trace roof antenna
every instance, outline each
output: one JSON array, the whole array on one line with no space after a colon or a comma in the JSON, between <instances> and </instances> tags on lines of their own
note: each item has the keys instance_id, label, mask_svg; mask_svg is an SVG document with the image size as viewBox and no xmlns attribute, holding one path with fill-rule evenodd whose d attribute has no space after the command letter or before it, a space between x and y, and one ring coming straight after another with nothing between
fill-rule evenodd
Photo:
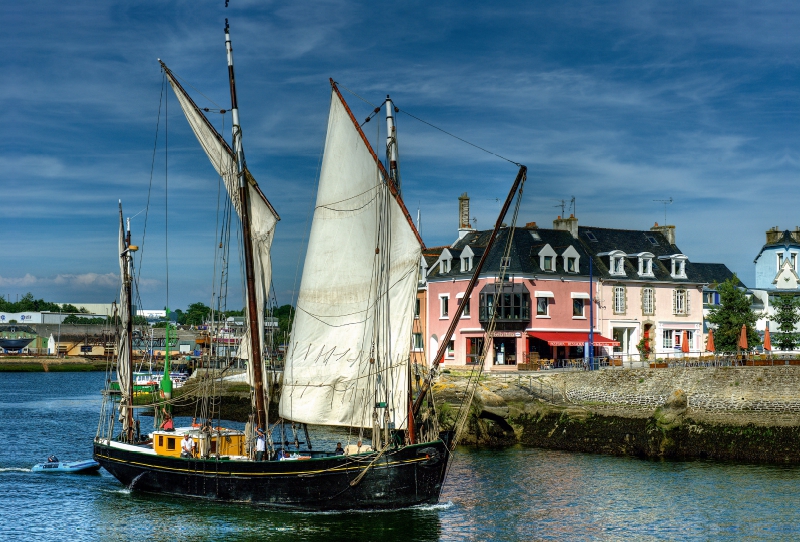
<instances>
[{"instance_id":1,"label":"roof antenna","mask_svg":"<svg viewBox=\"0 0 800 542\"><path fill-rule=\"evenodd\" d=\"M564 217L565 217L565 212L566 204L565 200L561 199L559 204L555 205L556 208L560 207L562 211L561 216Z\"/></svg>"},{"instance_id":2,"label":"roof antenna","mask_svg":"<svg viewBox=\"0 0 800 542\"><path fill-rule=\"evenodd\" d=\"M577 216L576 205L576 200L575 195L571 196L570 206L571 212L573 216Z\"/></svg>"},{"instance_id":3,"label":"roof antenna","mask_svg":"<svg viewBox=\"0 0 800 542\"><path fill-rule=\"evenodd\" d=\"M668 205L673 203L673 199L671 196L668 200L664 199L657 199L652 201L657 202L659 202L664 204L664 212L665 214L664 225L667 225L667 215L666 210Z\"/></svg>"}]
</instances>

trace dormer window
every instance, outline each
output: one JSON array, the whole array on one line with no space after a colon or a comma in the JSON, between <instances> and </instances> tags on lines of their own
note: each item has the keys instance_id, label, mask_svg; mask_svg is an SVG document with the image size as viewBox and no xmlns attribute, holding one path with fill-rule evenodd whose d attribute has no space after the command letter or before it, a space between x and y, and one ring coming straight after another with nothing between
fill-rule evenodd
<instances>
[{"instance_id":1,"label":"dormer window","mask_svg":"<svg viewBox=\"0 0 800 542\"><path fill-rule=\"evenodd\" d=\"M539 266L542 271L549 272L555 272L555 262L557 255L556 253L548 243L538 252L539 260Z\"/></svg>"},{"instance_id":2,"label":"dormer window","mask_svg":"<svg viewBox=\"0 0 800 542\"><path fill-rule=\"evenodd\" d=\"M449 250L445 249L442 253L439 260L440 267L439 269L439 273L442 274L450 273L452 269L452 261L453 257Z\"/></svg>"},{"instance_id":3,"label":"dormer window","mask_svg":"<svg viewBox=\"0 0 800 542\"><path fill-rule=\"evenodd\" d=\"M633 255L629 255L629 257L638 257L638 275L641 277L653 277L653 262L654 254L647 252L635 254Z\"/></svg>"},{"instance_id":4,"label":"dormer window","mask_svg":"<svg viewBox=\"0 0 800 542\"><path fill-rule=\"evenodd\" d=\"M616 250L610 252L597 254L600 256L608 256L609 260L609 274L619 276L625 276L625 271L624 267L626 254L622 251Z\"/></svg>"},{"instance_id":5,"label":"dormer window","mask_svg":"<svg viewBox=\"0 0 800 542\"><path fill-rule=\"evenodd\" d=\"M470 247L468 246L463 249L460 256L461 266L461 271L462 273L471 271L473 266L473 260L474 254Z\"/></svg>"},{"instance_id":6,"label":"dormer window","mask_svg":"<svg viewBox=\"0 0 800 542\"><path fill-rule=\"evenodd\" d=\"M579 273L579 265L580 255L576 249L572 246L569 246L561 255L563 262L563 267L566 273Z\"/></svg>"},{"instance_id":7,"label":"dormer window","mask_svg":"<svg viewBox=\"0 0 800 542\"><path fill-rule=\"evenodd\" d=\"M684 254L675 254L668 256L662 256L658 258L663 260L670 259L670 276L674 279L683 279L687 278L686 273L685 265L688 259Z\"/></svg>"}]
</instances>

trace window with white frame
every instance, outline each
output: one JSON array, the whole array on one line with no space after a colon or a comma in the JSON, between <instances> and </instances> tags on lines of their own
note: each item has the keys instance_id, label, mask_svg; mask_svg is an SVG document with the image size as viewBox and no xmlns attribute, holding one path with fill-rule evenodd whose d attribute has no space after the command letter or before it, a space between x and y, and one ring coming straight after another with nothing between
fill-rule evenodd
<instances>
[{"instance_id":1,"label":"window with white frame","mask_svg":"<svg viewBox=\"0 0 800 542\"><path fill-rule=\"evenodd\" d=\"M613 309L614 314L624 314L626 311L626 290L625 286L614 286Z\"/></svg>"},{"instance_id":2,"label":"window with white frame","mask_svg":"<svg viewBox=\"0 0 800 542\"><path fill-rule=\"evenodd\" d=\"M644 287L642 290L642 313L645 315L655 315L655 298L654 289L651 287Z\"/></svg>"},{"instance_id":3,"label":"window with white frame","mask_svg":"<svg viewBox=\"0 0 800 542\"><path fill-rule=\"evenodd\" d=\"M662 336L662 345L664 349L669 349L673 348L674 344L673 342L674 332L673 330L664 330Z\"/></svg>"},{"instance_id":4,"label":"window with white frame","mask_svg":"<svg viewBox=\"0 0 800 542\"><path fill-rule=\"evenodd\" d=\"M584 317L584 299L573 299L573 317L580 317L578 318Z\"/></svg>"},{"instance_id":5,"label":"window with white frame","mask_svg":"<svg viewBox=\"0 0 800 542\"><path fill-rule=\"evenodd\" d=\"M536 297L537 305L537 316L548 316L549 302L549 297Z\"/></svg>"},{"instance_id":6,"label":"window with white frame","mask_svg":"<svg viewBox=\"0 0 800 542\"><path fill-rule=\"evenodd\" d=\"M538 251L539 262L539 266L541 270L547 272L551 272L555 271L555 261L557 254L553 248L547 243L542 249Z\"/></svg>"},{"instance_id":7,"label":"window with white frame","mask_svg":"<svg viewBox=\"0 0 800 542\"><path fill-rule=\"evenodd\" d=\"M685 289L674 289L673 292L673 314L678 315L689 315L689 291Z\"/></svg>"},{"instance_id":8,"label":"window with white frame","mask_svg":"<svg viewBox=\"0 0 800 542\"><path fill-rule=\"evenodd\" d=\"M653 254L649 253L641 253L638 258L638 275L640 276L653 277Z\"/></svg>"},{"instance_id":9,"label":"window with white frame","mask_svg":"<svg viewBox=\"0 0 800 542\"><path fill-rule=\"evenodd\" d=\"M579 273L579 265L580 255L574 246L570 245L565 249L561 255L563 267L565 272L570 273Z\"/></svg>"},{"instance_id":10,"label":"window with white frame","mask_svg":"<svg viewBox=\"0 0 800 542\"><path fill-rule=\"evenodd\" d=\"M421 301L418 297L415 301L414 317L418 319L420 316L421 305Z\"/></svg>"},{"instance_id":11,"label":"window with white frame","mask_svg":"<svg viewBox=\"0 0 800 542\"><path fill-rule=\"evenodd\" d=\"M461 272L468 272L472 270L474 253L468 245L463 250L460 257L461 267Z\"/></svg>"},{"instance_id":12,"label":"window with white frame","mask_svg":"<svg viewBox=\"0 0 800 542\"><path fill-rule=\"evenodd\" d=\"M682 255L674 255L670 257L671 263L671 274L672 278L686 278L685 263L686 265L687 257L681 254Z\"/></svg>"},{"instance_id":13,"label":"window with white frame","mask_svg":"<svg viewBox=\"0 0 800 542\"><path fill-rule=\"evenodd\" d=\"M797 253L793 252L790 253L791 257L791 260L792 266L795 271L797 271Z\"/></svg>"},{"instance_id":14,"label":"window with white frame","mask_svg":"<svg viewBox=\"0 0 800 542\"><path fill-rule=\"evenodd\" d=\"M440 318L447 318L449 315L449 295L440 295L439 300L440 298Z\"/></svg>"},{"instance_id":15,"label":"window with white frame","mask_svg":"<svg viewBox=\"0 0 800 542\"><path fill-rule=\"evenodd\" d=\"M612 275L625 275L625 271L624 267L625 261L625 253L619 250L614 250L614 251L604 254L609 256L609 273Z\"/></svg>"},{"instance_id":16,"label":"window with white frame","mask_svg":"<svg viewBox=\"0 0 800 542\"><path fill-rule=\"evenodd\" d=\"M446 351L446 357L451 359L455 357L454 347L455 341L451 339L448 343Z\"/></svg>"},{"instance_id":17,"label":"window with white frame","mask_svg":"<svg viewBox=\"0 0 800 542\"><path fill-rule=\"evenodd\" d=\"M422 351L423 349L423 338L421 333L413 333L413 338L412 347L414 351Z\"/></svg>"},{"instance_id":18,"label":"window with white frame","mask_svg":"<svg viewBox=\"0 0 800 542\"><path fill-rule=\"evenodd\" d=\"M783 256L784 256L783 252L778 252L777 254L776 252L777 262L777 269L780 270L782 266L783 262Z\"/></svg>"},{"instance_id":19,"label":"window with white frame","mask_svg":"<svg viewBox=\"0 0 800 542\"><path fill-rule=\"evenodd\" d=\"M465 303L464 300L463 294L457 294L457 302L460 307L464 302L464 307L461 316L462 318L466 318L470 316L470 305L469 298L467 298Z\"/></svg>"}]
</instances>

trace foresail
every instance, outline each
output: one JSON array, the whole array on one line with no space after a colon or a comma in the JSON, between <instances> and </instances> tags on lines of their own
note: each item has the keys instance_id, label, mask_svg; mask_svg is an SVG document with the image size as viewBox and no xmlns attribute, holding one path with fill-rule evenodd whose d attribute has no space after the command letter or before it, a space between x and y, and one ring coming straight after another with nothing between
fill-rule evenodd
<instances>
[{"instance_id":1,"label":"foresail","mask_svg":"<svg viewBox=\"0 0 800 542\"><path fill-rule=\"evenodd\" d=\"M251 227L259 320L260 339L259 344L264 345L264 310L271 282L271 267L270 252L275 226L279 218L275 211L259 188L249 171L244 171L248 186L249 213L251 220ZM236 165L234 153L222 137L208 121L204 115L176 80L170 70L164 67L168 80L194 133L218 174L223 178L226 189L237 213L241 218L241 199L239 195L239 181L236 174ZM250 359L249 330L241 342L239 357ZM252 366L248 363L249 380L252 384Z\"/></svg>"},{"instance_id":2,"label":"foresail","mask_svg":"<svg viewBox=\"0 0 800 542\"><path fill-rule=\"evenodd\" d=\"M284 418L311 424L372 427L372 413L378 396L381 403L387 398L389 418L396 428L405 428L408 396L408 363L421 248L418 236L407 220L405 210L384 182L378 162L334 88L316 204L303 273L290 347L285 366L279 413ZM387 260L379 252L379 235L385 236L391 237L387 287L380 291L375 279L377 265ZM388 225L379 218L380 205L389 205ZM388 316L376 317L376 305L386 305Z\"/></svg>"},{"instance_id":3,"label":"foresail","mask_svg":"<svg viewBox=\"0 0 800 542\"><path fill-rule=\"evenodd\" d=\"M117 360L117 376L121 392L120 409L120 417L123 423L123 430L128 431L127 425L129 418L128 407L131 403L132 392L130 388L131 378L131 364L128 332L131 315L128 309L130 305L128 297L128 290L125 283L128 278L128 254L126 253L125 232L122 209L120 204L119 216L120 222L118 245L121 284L120 295L120 308L121 324Z\"/></svg>"}]
</instances>

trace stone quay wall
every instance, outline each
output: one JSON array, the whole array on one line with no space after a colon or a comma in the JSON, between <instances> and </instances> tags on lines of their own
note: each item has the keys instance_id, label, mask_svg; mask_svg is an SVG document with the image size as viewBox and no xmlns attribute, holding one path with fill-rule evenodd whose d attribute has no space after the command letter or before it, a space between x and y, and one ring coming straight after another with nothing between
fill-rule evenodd
<instances>
[{"instance_id":1,"label":"stone quay wall","mask_svg":"<svg viewBox=\"0 0 800 542\"><path fill-rule=\"evenodd\" d=\"M718 367L714 368L698 367L663 369L630 369L572 373L562 373L548 377L552 386L558 389L568 404L603 404L639 408L654 409L664 404L670 395L680 389L686 396L688 409L712 412L752 412L800 414L800 366L777 366L773 367Z\"/></svg>"}]
</instances>

